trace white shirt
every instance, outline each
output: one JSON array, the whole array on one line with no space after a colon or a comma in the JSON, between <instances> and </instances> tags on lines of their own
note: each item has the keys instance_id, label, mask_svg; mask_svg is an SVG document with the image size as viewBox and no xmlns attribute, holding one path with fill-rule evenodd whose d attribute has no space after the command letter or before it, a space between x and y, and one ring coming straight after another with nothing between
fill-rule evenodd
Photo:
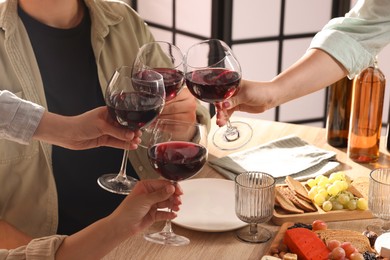
<instances>
[{"instance_id":1,"label":"white shirt","mask_svg":"<svg viewBox=\"0 0 390 260\"><path fill-rule=\"evenodd\" d=\"M21 99L11 92L4 90L0 91L0 138L6 139L17 142L23 144L28 144L38 125L41 119L45 109L41 106L25 100Z\"/></svg>"},{"instance_id":2,"label":"white shirt","mask_svg":"<svg viewBox=\"0 0 390 260\"><path fill-rule=\"evenodd\" d=\"M337 60L348 70L350 79L352 78L365 68L374 63L375 58L378 54L390 41L390 0L359 0L351 10L343 17L331 19L321 31L316 34L311 43L310 48L314 48L321 49L331 55Z\"/></svg>"}]
</instances>

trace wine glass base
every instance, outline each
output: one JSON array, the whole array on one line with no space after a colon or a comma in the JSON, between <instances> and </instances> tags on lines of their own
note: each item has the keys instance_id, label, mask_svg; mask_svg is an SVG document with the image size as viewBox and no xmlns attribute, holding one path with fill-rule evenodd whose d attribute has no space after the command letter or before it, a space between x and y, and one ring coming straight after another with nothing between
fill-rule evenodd
<instances>
[{"instance_id":1,"label":"wine glass base","mask_svg":"<svg viewBox=\"0 0 390 260\"><path fill-rule=\"evenodd\" d=\"M117 179L118 174L105 174L98 178L97 182L98 182L99 186L108 191L114 193L118 194L127 195L129 194L136 184L138 180L130 176L127 176L127 179L121 180Z\"/></svg>"},{"instance_id":2,"label":"wine glass base","mask_svg":"<svg viewBox=\"0 0 390 260\"><path fill-rule=\"evenodd\" d=\"M272 236L271 232L267 229L263 227L259 226L257 226L257 232L255 233L251 233L250 230L250 226L247 226L243 228L236 231L237 238L241 240L242 241L252 243L263 243L269 241Z\"/></svg>"},{"instance_id":3,"label":"wine glass base","mask_svg":"<svg viewBox=\"0 0 390 260\"><path fill-rule=\"evenodd\" d=\"M144 238L148 241L164 245L180 246L189 244L190 240L187 238L183 236L177 235L174 233L170 233L161 231L161 232L152 233L146 234L145 233Z\"/></svg>"},{"instance_id":4,"label":"wine glass base","mask_svg":"<svg viewBox=\"0 0 390 260\"><path fill-rule=\"evenodd\" d=\"M238 132L238 136L230 138L226 136L227 129L226 125L216 130L213 136L213 144L217 147L222 150L233 150L238 149L244 146L251 140L253 133L253 131L250 125L244 122L238 121L233 121L235 122L231 122L232 127L236 128Z\"/></svg>"}]
</instances>

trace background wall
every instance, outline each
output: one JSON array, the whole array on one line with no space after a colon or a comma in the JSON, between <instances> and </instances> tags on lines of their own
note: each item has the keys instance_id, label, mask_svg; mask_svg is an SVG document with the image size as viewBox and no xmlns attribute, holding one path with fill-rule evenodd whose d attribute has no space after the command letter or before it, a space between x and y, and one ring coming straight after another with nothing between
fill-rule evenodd
<instances>
[{"instance_id":1,"label":"background wall","mask_svg":"<svg viewBox=\"0 0 390 260\"><path fill-rule=\"evenodd\" d=\"M295 62L307 49L314 34L322 28L332 17L344 15L345 11L355 4L356 0L299 0L220 0L157 0L146 0L138 1L134 0L130 2L150 26L157 40L171 41L185 52L188 47L200 40L213 37L225 40L232 48L241 63L244 78L254 80L269 80ZM315 93L302 97L260 114L250 114L239 112L242 116L259 118L269 120L307 124L321 127L325 126L327 95L327 88ZM390 77L390 44L381 53L379 57L379 66L386 76ZM384 124L388 122L389 100L389 80L387 84L383 117Z\"/></svg>"}]
</instances>

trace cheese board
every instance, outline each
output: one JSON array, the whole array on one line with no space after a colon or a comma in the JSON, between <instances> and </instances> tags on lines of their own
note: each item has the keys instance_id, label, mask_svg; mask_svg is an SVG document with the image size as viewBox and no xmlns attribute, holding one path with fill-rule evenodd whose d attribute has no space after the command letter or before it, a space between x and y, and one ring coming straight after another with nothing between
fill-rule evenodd
<instances>
[{"instance_id":1,"label":"cheese board","mask_svg":"<svg viewBox=\"0 0 390 260\"><path fill-rule=\"evenodd\" d=\"M314 210L301 212L299 213L286 210L276 203L273 214L272 222L277 225L281 225L287 222L293 222L310 223L317 219L320 219L324 221L334 221L364 219L369 219L374 217L369 209L364 210L360 210L356 209L354 210L344 209L325 211L319 206L313 203ZM368 180L360 179L355 181L357 185L353 186L354 182L353 180L351 186L357 190L361 194L357 197L362 197L367 198ZM281 184L276 187L277 190L282 190L288 185ZM309 189L306 183L302 183L303 187L308 191Z\"/></svg>"}]
</instances>

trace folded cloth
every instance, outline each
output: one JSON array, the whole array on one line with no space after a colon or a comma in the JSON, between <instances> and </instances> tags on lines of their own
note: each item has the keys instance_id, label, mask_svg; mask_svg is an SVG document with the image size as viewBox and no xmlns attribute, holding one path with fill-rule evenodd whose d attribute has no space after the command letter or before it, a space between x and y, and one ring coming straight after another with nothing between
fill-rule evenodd
<instances>
[{"instance_id":1,"label":"folded cloth","mask_svg":"<svg viewBox=\"0 0 390 260\"><path fill-rule=\"evenodd\" d=\"M267 173L271 175L275 178L277 183L283 183L286 176L290 176L298 180L303 181L318 175L325 175L337 170L341 163L335 161L336 153L331 151L324 150L309 144L303 140L296 136L287 136L253 148L235 153L209 161L209 165L227 178L233 180L237 174L246 171L258 171Z\"/></svg>"}]
</instances>

